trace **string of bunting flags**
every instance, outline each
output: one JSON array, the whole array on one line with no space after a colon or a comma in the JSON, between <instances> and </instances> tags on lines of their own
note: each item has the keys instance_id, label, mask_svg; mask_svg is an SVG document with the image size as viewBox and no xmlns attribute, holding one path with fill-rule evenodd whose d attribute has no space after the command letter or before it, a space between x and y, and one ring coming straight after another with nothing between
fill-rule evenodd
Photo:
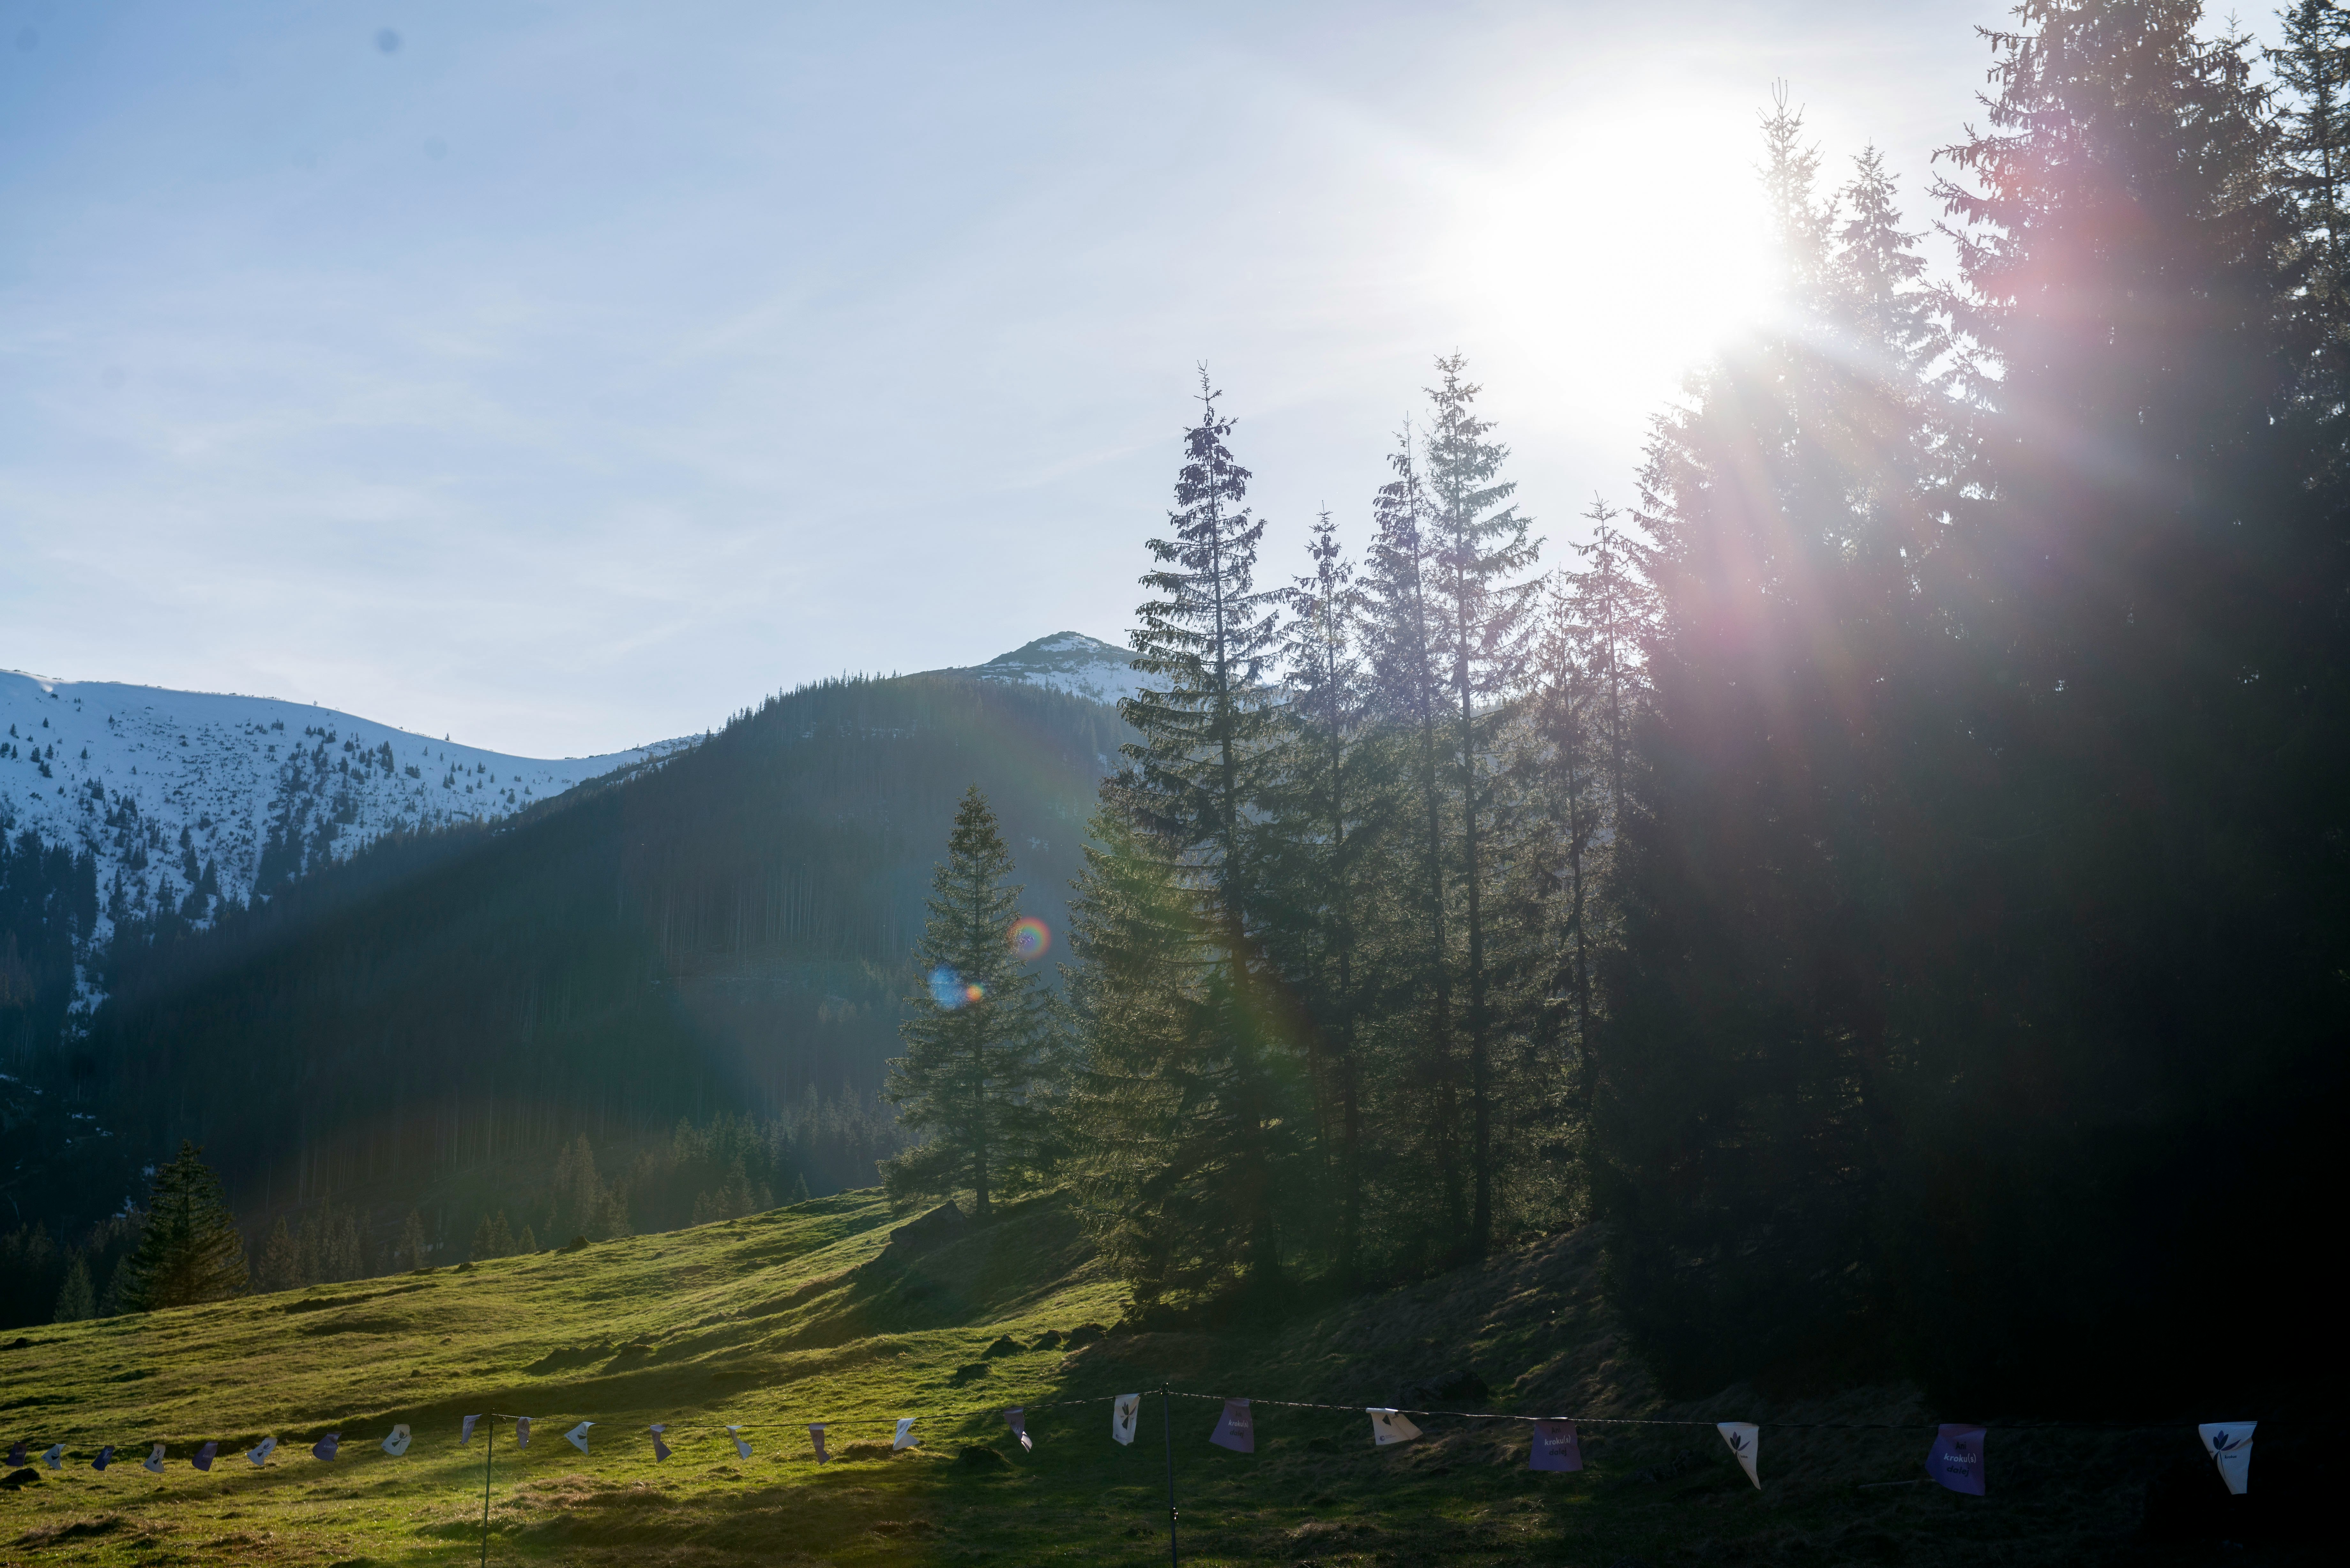
<instances>
[{"instance_id":1,"label":"string of bunting flags","mask_svg":"<svg viewBox=\"0 0 2350 1568\"><path fill-rule=\"evenodd\" d=\"M1221 1407L1207 1442L1232 1452L1254 1453L1256 1407L1346 1411L1367 1416L1372 1446L1382 1449L1412 1441L1424 1434L1413 1419L1524 1422L1529 1427L1528 1470L1570 1473L1583 1469L1581 1427L1713 1427L1752 1486L1762 1488L1760 1441L1764 1427L1816 1430L1912 1430L1899 1423L1698 1421L1632 1417L1535 1417L1487 1412L1418 1410L1237 1397L1159 1389L1163 1398L1208 1401ZM1986 1426L1960 1422L1938 1424L1924 1460L1926 1478L1953 1492L1986 1496ZM2230 1494L2247 1493L2255 1421L2203 1423L2195 1428L2201 1445ZM891 1451L919 1448L918 1415L884 1417L834 1417L804 1425L817 1464L830 1463L826 1434L836 1428L894 1423ZM931 1419L951 1419L981 1415L999 1417L1024 1452L1036 1446L1026 1424L1031 1412L1099 1405L1098 1397L1034 1405L931 1412ZM1144 1394L1132 1392L1110 1398L1111 1438L1123 1446L1136 1441ZM676 1442L697 1440L677 1433L674 1422L645 1428L655 1464L671 1459ZM742 1459L753 1458L752 1432L776 1428L738 1422L723 1426L723 1437ZM395 1424L378 1446L390 1458L407 1455L414 1439L410 1425ZM309 1446L314 1459L330 1463L339 1457L343 1434L330 1431ZM244 1455L255 1469L268 1466L279 1449L279 1438L269 1435ZM564 1434L564 1440L588 1456L597 1421L582 1419ZM218 1441L206 1441L187 1458L193 1469L210 1473L222 1448ZM529 1447L534 1417L491 1413L486 1419L513 1422L515 1446ZM156 1441L139 1468L160 1477L165 1470L168 1445ZM37 1454L38 1462L53 1471L64 1469L68 1444L59 1440ZM9 1469L32 1464L30 1441L18 1438L6 1455ZM468 1448L485 1415L462 1417L458 1443ZM100 1447L88 1467L103 1474L120 1449ZM2019 1429L2049 1429L2067 1424L2051 1423Z\"/></svg>"}]
</instances>

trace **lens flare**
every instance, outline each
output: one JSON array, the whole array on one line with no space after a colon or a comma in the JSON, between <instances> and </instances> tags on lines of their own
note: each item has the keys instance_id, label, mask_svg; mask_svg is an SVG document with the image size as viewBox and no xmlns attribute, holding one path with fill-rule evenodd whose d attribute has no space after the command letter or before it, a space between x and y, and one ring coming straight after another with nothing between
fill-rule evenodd
<instances>
[{"instance_id":1,"label":"lens flare","mask_svg":"<svg viewBox=\"0 0 2350 1568\"><path fill-rule=\"evenodd\" d=\"M1024 960L1033 960L1042 957L1049 949L1052 939L1050 929L1040 919L1029 916L1017 921L1009 929L1008 939L1016 954Z\"/></svg>"},{"instance_id":2,"label":"lens flare","mask_svg":"<svg viewBox=\"0 0 2350 1568\"><path fill-rule=\"evenodd\" d=\"M927 978L927 984L935 1003L941 1008L951 1011L983 1001L986 994L984 984L967 981L951 966L941 965L933 969Z\"/></svg>"}]
</instances>

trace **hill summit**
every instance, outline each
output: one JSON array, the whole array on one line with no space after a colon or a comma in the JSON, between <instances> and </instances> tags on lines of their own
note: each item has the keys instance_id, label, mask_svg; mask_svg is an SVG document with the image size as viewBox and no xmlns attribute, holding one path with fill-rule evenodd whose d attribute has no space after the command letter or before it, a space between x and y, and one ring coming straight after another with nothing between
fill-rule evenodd
<instances>
[{"instance_id":1,"label":"hill summit","mask_svg":"<svg viewBox=\"0 0 2350 1568\"><path fill-rule=\"evenodd\" d=\"M1132 654L1125 648L1075 631L1061 631L1035 640L980 665L940 673L962 674L987 680L1036 685L1110 705L1139 691L1144 679L1130 668Z\"/></svg>"}]
</instances>

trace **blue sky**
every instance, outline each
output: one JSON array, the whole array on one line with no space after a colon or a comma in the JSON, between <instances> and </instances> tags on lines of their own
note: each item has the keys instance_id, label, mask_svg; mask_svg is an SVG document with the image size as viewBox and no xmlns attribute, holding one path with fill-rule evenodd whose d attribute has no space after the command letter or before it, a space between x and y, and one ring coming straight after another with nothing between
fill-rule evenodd
<instances>
[{"instance_id":1,"label":"blue sky","mask_svg":"<svg viewBox=\"0 0 2350 1568\"><path fill-rule=\"evenodd\" d=\"M1922 228L1927 154L1957 135L1989 56L1970 30L1998 7L1966 4L1019 5L272 4L0 0L0 667L311 701L507 752L577 755L705 727L775 690L827 673L969 664L1063 627L1122 639L1201 358L1228 395L1277 575L1297 569L1306 523L1326 501L1359 538L1390 437L1441 351L1467 353L1554 557L1594 491L1627 499L1646 420L1755 296L1754 114L1784 77L1836 167L1870 139L1888 150Z\"/></svg>"}]
</instances>

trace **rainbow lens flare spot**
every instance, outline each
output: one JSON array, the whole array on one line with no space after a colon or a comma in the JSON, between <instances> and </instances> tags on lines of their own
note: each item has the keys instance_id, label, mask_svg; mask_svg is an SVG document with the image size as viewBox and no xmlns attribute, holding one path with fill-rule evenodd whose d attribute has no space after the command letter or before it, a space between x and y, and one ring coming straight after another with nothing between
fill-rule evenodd
<instances>
[{"instance_id":1,"label":"rainbow lens flare spot","mask_svg":"<svg viewBox=\"0 0 2350 1568\"><path fill-rule=\"evenodd\" d=\"M1010 943L1016 954L1024 960L1033 960L1043 956L1050 948L1052 938L1049 928L1040 919L1029 916L1017 921L1009 929L1008 936Z\"/></svg>"}]
</instances>

